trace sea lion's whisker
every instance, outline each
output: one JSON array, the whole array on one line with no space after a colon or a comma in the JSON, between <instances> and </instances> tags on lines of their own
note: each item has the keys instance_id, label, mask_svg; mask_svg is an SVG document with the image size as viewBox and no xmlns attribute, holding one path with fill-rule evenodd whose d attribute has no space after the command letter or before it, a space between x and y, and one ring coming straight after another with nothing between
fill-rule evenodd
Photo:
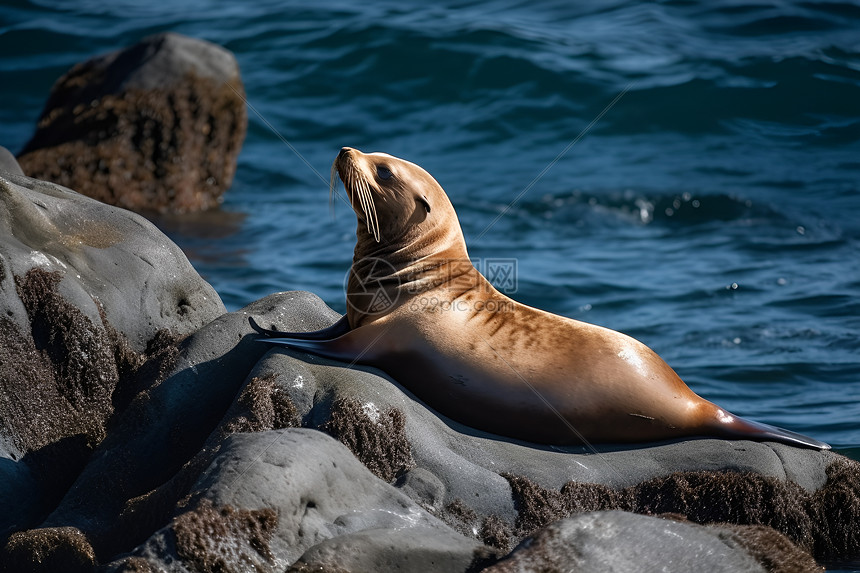
<instances>
[{"instance_id":1,"label":"sea lion's whisker","mask_svg":"<svg viewBox=\"0 0 860 573\"><path fill-rule=\"evenodd\" d=\"M332 165L330 174L329 191L329 203L330 211L333 218L334 216L335 203L334 199L337 194L337 187L336 178L338 175L337 164L336 160Z\"/></svg>"},{"instance_id":2,"label":"sea lion's whisker","mask_svg":"<svg viewBox=\"0 0 860 573\"><path fill-rule=\"evenodd\" d=\"M368 229L371 235L373 235L375 240L379 243L379 238L378 221L376 221L374 216L375 212L375 207L368 183L362 179L360 183L362 194L364 197L365 213Z\"/></svg>"},{"instance_id":3,"label":"sea lion's whisker","mask_svg":"<svg viewBox=\"0 0 860 573\"><path fill-rule=\"evenodd\" d=\"M363 183L372 214L373 226L373 234L376 242L380 242L380 231L376 207L374 198L366 179ZM368 220L371 220L370 214L368 214Z\"/></svg>"},{"instance_id":4,"label":"sea lion's whisker","mask_svg":"<svg viewBox=\"0 0 860 573\"><path fill-rule=\"evenodd\" d=\"M368 231L372 236L374 233L372 218L369 216L368 197L366 189L361 178L358 178L354 183L357 196L365 217L365 223L368 229Z\"/></svg>"}]
</instances>

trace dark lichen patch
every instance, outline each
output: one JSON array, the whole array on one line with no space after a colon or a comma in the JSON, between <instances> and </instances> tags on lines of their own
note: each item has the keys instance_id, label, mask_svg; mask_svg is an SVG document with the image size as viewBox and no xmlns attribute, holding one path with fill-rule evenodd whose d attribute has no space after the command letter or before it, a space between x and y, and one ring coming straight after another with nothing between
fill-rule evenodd
<instances>
[{"instance_id":1,"label":"dark lichen patch","mask_svg":"<svg viewBox=\"0 0 860 573\"><path fill-rule=\"evenodd\" d=\"M197 504L200 498L200 492L189 494L202 473L209 465L217 454L224 439L233 433L259 431L297 426L299 422L297 413L285 391L276 384L276 375L272 375L252 378L244 387L219 426L200 449L163 483L154 489L125 502L112 533L111 545L116 551L127 550L142 542L172 516L177 508L181 510ZM141 400L149 396L146 391L138 395ZM167 344L166 349L174 348Z\"/></svg>"},{"instance_id":2,"label":"dark lichen patch","mask_svg":"<svg viewBox=\"0 0 860 573\"><path fill-rule=\"evenodd\" d=\"M405 435L405 418L401 411L391 408L379 412L373 404L365 408L355 399L339 398L332 404L331 417L321 428L346 445L360 461L378 477L389 483L416 465L411 453L411 447Z\"/></svg>"},{"instance_id":3,"label":"dark lichen patch","mask_svg":"<svg viewBox=\"0 0 860 573\"><path fill-rule=\"evenodd\" d=\"M23 333L8 319L3 318L1 335L5 343L0 351L0 380L4 396L15 396L0 405L0 423L22 426L9 429L18 447L25 451L33 451L73 435L85 435L90 449L104 439L106 425L115 411L115 404L124 407L134 389L143 365L150 361L162 369L175 358L177 338L165 330L156 334L143 355L135 352L124 335L111 325L100 303L94 301L102 323L96 325L79 309L64 299L57 289L64 276L60 272L34 268L15 280L17 293L25 308L31 324L31 332Z\"/></svg>"},{"instance_id":4,"label":"dark lichen patch","mask_svg":"<svg viewBox=\"0 0 860 573\"><path fill-rule=\"evenodd\" d=\"M462 499L455 498L445 506L443 511L440 517L450 526L462 534L471 537L477 537L478 527L478 515L474 510L464 503Z\"/></svg>"},{"instance_id":5,"label":"dark lichen patch","mask_svg":"<svg viewBox=\"0 0 860 573\"><path fill-rule=\"evenodd\" d=\"M126 405L116 396L131 392L145 359L160 359L162 366L175 352L175 338L165 331L150 342L147 353L140 355L132 349L125 336L111 325L98 301L94 301L101 317L94 322L61 296L58 289L63 277L62 273L35 268L15 280L17 293L23 304L31 324L30 332L22 332L14 322L0 316L0 430L22 454L42 490L43 513L49 512L62 497L79 474L94 448L105 436L116 405Z\"/></svg>"},{"instance_id":6,"label":"dark lichen patch","mask_svg":"<svg viewBox=\"0 0 860 573\"><path fill-rule=\"evenodd\" d=\"M515 524L516 533L519 538L527 536L554 521L578 513L593 511L615 509L630 510L630 495L623 491L619 492L600 484L586 484L569 482L559 491L544 488L524 477L510 474L502 474L510 484L518 513Z\"/></svg>"},{"instance_id":7,"label":"dark lichen patch","mask_svg":"<svg viewBox=\"0 0 860 573\"><path fill-rule=\"evenodd\" d=\"M726 523L769 527L784 535L795 545L821 561L837 563L851 561L860 556L860 463L842 457L827 467L827 484L812 494L794 483L756 474L735 472L686 472L655 479L618 491L613 491L600 484L578 484L571 481L559 491L544 488L522 476L502 474L510 484L518 513L515 525L515 537L524 538L553 521L586 511L605 510L621 510L652 515L673 515L675 519L684 518L700 524Z\"/></svg>"},{"instance_id":8,"label":"dark lichen patch","mask_svg":"<svg viewBox=\"0 0 860 573\"><path fill-rule=\"evenodd\" d=\"M178 556L195 571L206 573L240 570L255 570L258 565L266 564L273 565L274 557L270 548L270 542L278 524L277 514L274 509L242 510L227 506L216 508L207 500L202 500L198 507L175 518L172 525L175 536Z\"/></svg>"},{"instance_id":9,"label":"dark lichen patch","mask_svg":"<svg viewBox=\"0 0 860 573\"><path fill-rule=\"evenodd\" d=\"M671 512L682 514L695 523L730 523L744 525L766 525L784 533L807 550L812 550L815 526L807 510L808 494L796 483L750 473L730 472L685 472L670 475L638 484L630 491L635 500L634 508L637 512L654 514Z\"/></svg>"},{"instance_id":10,"label":"dark lichen patch","mask_svg":"<svg viewBox=\"0 0 860 573\"><path fill-rule=\"evenodd\" d=\"M841 457L826 469L827 481L824 486L811 495L807 505L813 523L817 524L819 528L814 536L815 541L814 554L819 560L827 562L852 561L860 561L860 462Z\"/></svg>"},{"instance_id":11,"label":"dark lichen patch","mask_svg":"<svg viewBox=\"0 0 860 573\"><path fill-rule=\"evenodd\" d=\"M23 455L44 492L43 501L45 511L57 502L74 479L94 448L106 435L106 425L113 412L111 396L119 380L113 345L104 329L96 325L77 308L66 301L57 290L63 274L36 268L15 279L17 293L24 305L31 323L31 332L21 332L17 325L4 317L0 319L0 429Z\"/></svg>"},{"instance_id":12,"label":"dark lichen patch","mask_svg":"<svg viewBox=\"0 0 860 573\"><path fill-rule=\"evenodd\" d=\"M761 526L720 524L711 526L725 542L733 546L738 546L760 563L765 570L771 573L795 573L824 571L823 567L819 566L810 554L800 549L785 536L770 527Z\"/></svg>"},{"instance_id":13,"label":"dark lichen patch","mask_svg":"<svg viewBox=\"0 0 860 573\"><path fill-rule=\"evenodd\" d=\"M165 523L169 522L171 518L177 511L186 509L190 504L190 500L179 501L187 495L215 455L204 448L168 480L158 487L142 495L134 497L125 502L111 532L111 538L105 541L112 547L114 553L128 550L142 543Z\"/></svg>"},{"instance_id":14,"label":"dark lichen patch","mask_svg":"<svg viewBox=\"0 0 860 573\"><path fill-rule=\"evenodd\" d=\"M105 312L104 308L100 302L96 301L96 303L102 324L110 344L113 349L114 360L119 380L128 380L135 374L145 360L145 356L135 351L129 343L125 335L115 329L108 319Z\"/></svg>"},{"instance_id":15,"label":"dark lichen patch","mask_svg":"<svg viewBox=\"0 0 860 573\"><path fill-rule=\"evenodd\" d=\"M484 546L476 547L472 555L472 560L464 573L478 573L497 563L505 556L505 552L489 546ZM551 571L542 571L539 573L554 573Z\"/></svg>"},{"instance_id":16,"label":"dark lichen patch","mask_svg":"<svg viewBox=\"0 0 860 573\"><path fill-rule=\"evenodd\" d=\"M509 552L512 548L513 534L512 530L504 520L495 515L491 515L484 518L479 531L478 536L484 544L498 549L505 553Z\"/></svg>"},{"instance_id":17,"label":"dark lichen patch","mask_svg":"<svg viewBox=\"0 0 860 573\"><path fill-rule=\"evenodd\" d=\"M298 412L286 391L276 384L276 376L273 372L265 376L253 378L242 390L233 409L231 418L225 427L225 433L230 434L238 432L254 432L300 426L300 421Z\"/></svg>"},{"instance_id":18,"label":"dark lichen patch","mask_svg":"<svg viewBox=\"0 0 860 573\"><path fill-rule=\"evenodd\" d=\"M633 498L631 492L625 490L617 491L607 486L600 484L585 484L574 482L568 482L561 488L561 494L567 506L577 513L594 511L598 511L607 508L629 511L633 508Z\"/></svg>"},{"instance_id":19,"label":"dark lichen patch","mask_svg":"<svg viewBox=\"0 0 860 573\"><path fill-rule=\"evenodd\" d=\"M566 505L560 492L542 487L527 478L503 472L502 476L509 481L517 513L515 525L518 537L525 537L554 521L569 516L573 513Z\"/></svg>"},{"instance_id":20,"label":"dark lichen patch","mask_svg":"<svg viewBox=\"0 0 860 573\"><path fill-rule=\"evenodd\" d=\"M148 561L142 557L132 556L131 557L127 557L117 564L112 564L112 569L110 570L114 573L159 573L159 571Z\"/></svg>"},{"instance_id":21,"label":"dark lichen patch","mask_svg":"<svg viewBox=\"0 0 860 573\"><path fill-rule=\"evenodd\" d=\"M445 506L439 516L447 525L465 536L478 539L488 546L503 552L509 551L513 543L513 532L506 522L495 515L486 516L482 519L477 513L460 498L455 498ZM495 555L495 551L491 551L484 556Z\"/></svg>"},{"instance_id":22,"label":"dark lichen patch","mask_svg":"<svg viewBox=\"0 0 860 573\"><path fill-rule=\"evenodd\" d=\"M111 344L105 332L97 327L76 307L65 300L57 290L63 275L59 272L49 272L39 268L33 268L23 277L15 277L16 289L31 322L32 337L36 347L48 361L53 371L53 383L63 400L76 412L80 414L79 421L93 446L104 438L106 421L113 412L111 396L118 380L118 373Z\"/></svg>"},{"instance_id":23,"label":"dark lichen patch","mask_svg":"<svg viewBox=\"0 0 860 573\"><path fill-rule=\"evenodd\" d=\"M179 346L184 337L173 333L167 329L160 329L148 343L145 351L138 362L138 367L134 370L129 372L127 377L122 378L113 395L113 404L117 412L125 410L131 402L139 393L156 386L165 380L174 368L180 353Z\"/></svg>"},{"instance_id":24,"label":"dark lichen patch","mask_svg":"<svg viewBox=\"0 0 860 573\"><path fill-rule=\"evenodd\" d=\"M24 452L34 451L71 433L84 432L83 425L78 422L78 413L71 408L60 393L54 379L54 370L35 346L31 338L20 332L16 324L4 317L0 317L0 426L4 435L11 437L15 446Z\"/></svg>"},{"instance_id":25,"label":"dark lichen patch","mask_svg":"<svg viewBox=\"0 0 860 573\"><path fill-rule=\"evenodd\" d=\"M58 527L29 530L12 534L0 552L0 571L11 573L44 572L49 573L60 571L68 573L91 572L96 564L95 554L86 537L81 531L73 527Z\"/></svg>"}]
</instances>

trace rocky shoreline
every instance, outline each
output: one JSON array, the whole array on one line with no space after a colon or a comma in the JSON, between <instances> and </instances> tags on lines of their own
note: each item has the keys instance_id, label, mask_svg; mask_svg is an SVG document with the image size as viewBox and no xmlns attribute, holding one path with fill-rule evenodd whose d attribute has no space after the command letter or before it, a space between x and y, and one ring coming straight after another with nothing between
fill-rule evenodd
<instances>
[{"instance_id":1,"label":"rocky shoreline","mask_svg":"<svg viewBox=\"0 0 860 573\"><path fill-rule=\"evenodd\" d=\"M291 331L316 331L339 317L311 292L276 293L228 314L215 291L195 271L179 248L144 218L49 182L26 177L11 155L0 153L0 294L3 341L0 352L0 571L479 571L498 572L574 570L597 571L818 571L821 563L856 563L860 558L860 464L838 454L749 441L704 439L596 448L548 448L482 433L432 412L401 385L375 369L355 367L263 344L247 323L250 315L266 327Z\"/></svg>"}]
</instances>

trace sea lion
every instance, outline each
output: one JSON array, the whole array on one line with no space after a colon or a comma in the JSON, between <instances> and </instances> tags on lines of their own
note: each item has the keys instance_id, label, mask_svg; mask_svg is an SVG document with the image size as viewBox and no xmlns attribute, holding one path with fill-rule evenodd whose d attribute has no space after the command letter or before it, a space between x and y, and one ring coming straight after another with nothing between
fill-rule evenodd
<instances>
[{"instance_id":1,"label":"sea lion","mask_svg":"<svg viewBox=\"0 0 860 573\"><path fill-rule=\"evenodd\" d=\"M775 441L828 450L828 444L785 430L740 418L695 394L653 350L627 335L520 304L495 289L470 262L457 215L441 185L419 166L383 153L366 154L344 147L332 166L332 193L339 174L358 220L354 260L347 287L348 313L331 328L311 333L284 333L262 328L250 318L251 325L270 342L343 361L380 368L437 411L468 426L507 437L543 444L565 445L598 442L638 442L697 436L713 436Z\"/></svg>"}]
</instances>

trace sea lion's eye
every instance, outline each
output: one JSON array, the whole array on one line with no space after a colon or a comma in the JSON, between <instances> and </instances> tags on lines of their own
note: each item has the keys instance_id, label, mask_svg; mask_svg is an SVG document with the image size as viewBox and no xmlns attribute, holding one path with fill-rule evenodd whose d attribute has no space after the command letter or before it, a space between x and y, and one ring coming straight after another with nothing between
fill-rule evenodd
<instances>
[{"instance_id":1,"label":"sea lion's eye","mask_svg":"<svg viewBox=\"0 0 860 573\"><path fill-rule=\"evenodd\" d=\"M387 168L383 166L377 166L377 174L379 178L384 180L388 180L392 175L391 171Z\"/></svg>"}]
</instances>

